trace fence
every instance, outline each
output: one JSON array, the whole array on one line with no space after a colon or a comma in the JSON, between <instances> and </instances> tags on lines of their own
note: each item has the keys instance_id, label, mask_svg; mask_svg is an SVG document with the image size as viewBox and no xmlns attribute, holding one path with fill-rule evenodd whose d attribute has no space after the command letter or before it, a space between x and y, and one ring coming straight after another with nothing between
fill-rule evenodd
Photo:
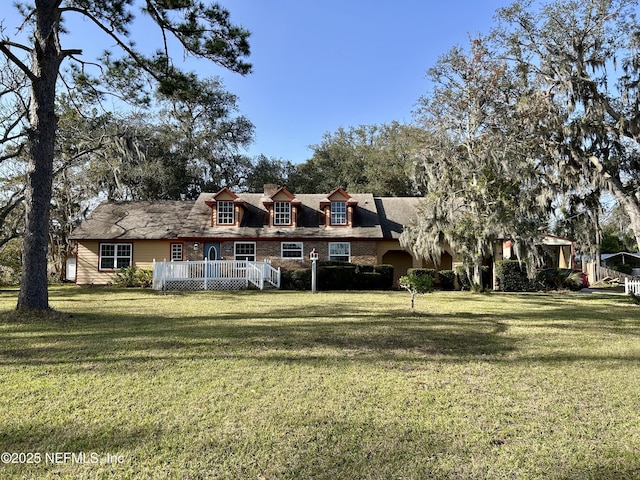
<instances>
[{"instance_id":1,"label":"fence","mask_svg":"<svg viewBox=\"0 0 640 480\"><path fill-rule=\"evenodd\" d=\"M629 278L625 278L625 294L633 293L636 295L640 295L640 280L630 280Z\"/></svg>"},{"instance_id":2,"label":"fence","mask_svg":"<svg viewBox=\"0 0 640 480\"><path fill-rule=\"evenodd\" d=\"M198 261L185 261L159 262L153 261L153 288L157 290L234 290L246 288L251 284L262 290L269 285L280 288L280 269L274 269L268 261L261 262L225 260L212 261L208 260Z\"/></svg>"}]
</instances>

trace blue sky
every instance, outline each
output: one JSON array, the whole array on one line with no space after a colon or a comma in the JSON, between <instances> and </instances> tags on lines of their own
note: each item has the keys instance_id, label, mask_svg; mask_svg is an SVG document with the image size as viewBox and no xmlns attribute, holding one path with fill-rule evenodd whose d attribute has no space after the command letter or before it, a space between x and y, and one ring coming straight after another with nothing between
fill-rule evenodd
<instances>
[{"instance_id":1,"label":"blue sky","mask_svg":"<svg viewBox=\"0 0 640 480\"><path fill-rule=\"evenodd\" d=\"M255 141L247 153L252 156L260 154L299 163L311 157L310 145L320 143L324 134L345 127L412 120L412 111L418 98L430 90L425 71L454 45L467 45L469 34L486 33L490 27L496 9L511 4L511 0L450 0L443 2L424 0L326 0L322 1L286 0L228 0L220 2L230 10L232 20L253 32L251 38L253 73L245 77L199 62L197 71L202 75L222 76L226 88L238 96L240 111L255 124ZM111 45L85 21L80 20L67 23L72 35L62 48L103 49ZM134 30L132 37L143 45L158 37L139 33ZM12 10L1 15L6 18L5 26L15 25L16 17Z\"/></svg>"},{"instance_id":2,"label":"blue sky","mask_svg":"<svg viewBox=\"0 0 640 480\"><path fill-rule=\"evenodd\" d=\"M323 1L277 0L269 2L255 0L238 2L226 2L234 20L252 31L252 61L255 73L245 77L223 73L226 87L240 97L240 109L256 126L256 140L249 152L299 162L307 160L312 154L308 147L321 142L323 134L344 127L412 120L412 111L418 98L430 89L425 73L439 57L455 45L467 45L469 34L489 31L496 8L513 3L507 0L450 0L442 2L423 0L397 0L393 2L376 0L327 0Z\"/></svg>"}]
</instances>

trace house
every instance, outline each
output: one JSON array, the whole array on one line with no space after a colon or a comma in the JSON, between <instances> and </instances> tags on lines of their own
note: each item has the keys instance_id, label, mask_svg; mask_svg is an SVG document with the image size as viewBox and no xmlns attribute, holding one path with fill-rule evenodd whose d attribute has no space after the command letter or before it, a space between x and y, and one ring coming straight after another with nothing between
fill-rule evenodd
<instances>
[{"instance_id":1,"label":"house","mask_svg":"<svg viewBox=\"0 0 640 480\"><path fill-rule=\"evenodd\" d=\"M635 276L640 276L640 252L632 253L634 252L617 252L619 253L603 254L601 256L601 262L602 266L610 269L615 270Z\"/></svg>"},{"instance_id":2,"label":"house","mask_svg":"<svg viewBox=\"0 0 640 480\"><path fill-rule=\"evenodd\" d=\"M70 237L77 243L75 280L78 285L107 285L118 269L130 266L148 267L157 262L186 262L231 260L235 261L266 262L273 268L297 269L310 266L309 254L314 248L321 260L345 261L365 265L388 264L394 266L394 283L411 268L433 268L439 270L450 270L461 263L449 248L445 248L437 265L415 257L400 246L399 239L404 226L410 221L422 199L418 197L375 197L371 194L351 194L340 187L326 194L294 194L283 187L266 184L263 193L236 193L226 187L215 193L203 193L194 201L161 201L107 202L100 204ZM552 249L555 266L570 266L573 243L556 237L547 237L542 240ZM506 241L497 246L493 261L510 257L510 244Z\"/></svg>"},{"instance_id":3,"label":"house","mask_svg":"<svg viewBox=\"0 0 640 480\"><path fill-rule=\"evenodd\" d=\"M421 199L416 197L395 198L375 197L371 194L350 194L340 187L326 194L293 194L283 187L267 184L263 193L237 193L225 188L215 193L203 193L194 201L161 201L103 202L70 236L77 243L75 280L78 285L106 285L118 269L132 265L149 268L154 261L242 260L270 262L276 268L296 269L309 266L309 253L315 248L321 260L347 261L360 264L390 264L394 266L395 281L411 267L436 268L433 264L417 259L400 247L399 237ZM452 269L454 262L454 255L446 250L437 269Z\"/></svg>"}]
</instances>

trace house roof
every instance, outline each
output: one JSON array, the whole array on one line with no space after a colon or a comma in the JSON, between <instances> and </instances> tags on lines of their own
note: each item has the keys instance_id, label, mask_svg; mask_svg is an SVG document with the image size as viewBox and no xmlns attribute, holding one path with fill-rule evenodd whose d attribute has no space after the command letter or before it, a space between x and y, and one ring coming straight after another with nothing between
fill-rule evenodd
<instances>
[{"instance_id":1,"label":"house roof","mask_svg":"<svg viewBox=\"0 0 640 480\"><path fill-rule=\"evenodd\" d=\"M602 254L601 257L602 260L605 261L609 260L615 257L619 256L624 260L625 257L630 257L635 259L636 260L640 260L640 252L632 253L634 252L617 252L619 253Z\"/></svg>"},{"instance_id":2,"label":"house roof","mask_svg":"<svg viewBox=\"0 0 640 480\"><path fill-rule=\"evenodd\" d=\"M105 202L96 207L87 219L77 228L72 232L71 239L108 239L112 240L159 239L177 238L182 227L182 220L187 218L194 205L193 201L140 201L136 202Z\"/></svg>"},{"instance_id":3,"label":"house roof","mask_svg":"<svg viewBox=\"0 0 640 480\"><path fill-rule=\"evenodd\" d=\"M371 194L349 194L354 210L352 227L324 227L324 213L321 209L322 201L327 198L326 194L304 194L294 195L298 205L297 227L280 226L268 227L268 210L264 203L265 197L263 193L241 193L236 195L245 209L240 227L211 226L211 201L217 193L203 193L194 201L159 201L103 202L90 215L72 234L71 238L77 240L116 240L190 238L312 238L342 239L347 238L380 239L385 238L398 238L404 225L408 222L419 202L420 197L386 198L375 197Z\"/></svg>"},{"instance_id":4,"label":"house roof","mask_svg":"<svg viewBox=\"0 0 640 480\"><path fill-rule=\"evenodd\" d=\"M261 193L245 193L237 195L245 202L245 212L240 227L211 226L210 217L210 209L206 204L213 194L209 193L201 193L180 232L180 237L254 238L283 238L290 237L303 238L307 237L340 238L350 237L357 238L384 238L374 198L372 194L354 194L350 197L359 203L354 209L353 227L346 229L344 227L324 228L320 231L320 226L324 224L324 214L320 209L320 204L327 195L319 194L303 194L295 195L295 199L299 202L297 222L297 228L280 226L266 227L268 212L264 204L265 196Z\"/></svg>"},{"instance_id":5,"label":"house roof","mask_svg":"<svg viewBox=\"0 0 640 480\"><path fill-rule=\"evenodd\" d=\"M391 238L398 239L403 230L403 226L409 223L412 217L416 212L419 203L423 197L376 197L375 201L383 233L383 238Z\"/></svg>"}]
</instances>

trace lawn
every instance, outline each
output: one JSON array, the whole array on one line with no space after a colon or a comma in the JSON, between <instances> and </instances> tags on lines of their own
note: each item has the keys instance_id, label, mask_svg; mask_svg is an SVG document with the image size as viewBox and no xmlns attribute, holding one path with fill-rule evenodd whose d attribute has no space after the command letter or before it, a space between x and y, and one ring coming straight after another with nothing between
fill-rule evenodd
<instances>
[{"instance_id":1,"label":"lawn","mask_svg":"<svg viewBox=\"0 0 640 480\"><path fill-rule=\"evenodd\" d=\"M160 294L141 290L82 289L68 287L51 289L51 305L64 314L53 319L22 321L11 313L16 301L16 291L0 291L0 451L16 454L2 457L0 478L235 479L619 479L640 478L640 309L623 296L573 294L531 295L442 292L418 297L412 313L407 292L348 293L261 292L255 291Z\"/></svg>"}]
</instances>

